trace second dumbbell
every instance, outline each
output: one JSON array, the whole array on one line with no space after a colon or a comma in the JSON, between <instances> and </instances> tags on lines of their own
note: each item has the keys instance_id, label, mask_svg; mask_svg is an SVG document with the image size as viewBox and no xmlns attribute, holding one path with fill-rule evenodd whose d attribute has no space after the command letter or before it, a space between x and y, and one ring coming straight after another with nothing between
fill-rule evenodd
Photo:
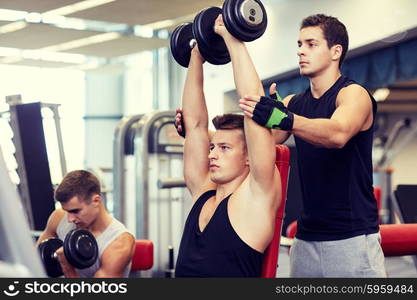
<instances>
[{"instance_id":1,"label":"second dumbbell","mask_svg":"<svg viewBox=\"0 0 417 300\"><path fill-rule=\"evenodd\" d=\"M43 241L39 244L38 249L46 272L49 277L59 277L63 275L62 269L57 257L56 251L61 247L64 247L64 254L69 263L74 267L78 269L84 269L93 265L98 257L98 247L97 242L93 235L89 231L81 229L75 229L68 233L63 241L57 238L50 238Z\"/></svg>"}]
</instances>

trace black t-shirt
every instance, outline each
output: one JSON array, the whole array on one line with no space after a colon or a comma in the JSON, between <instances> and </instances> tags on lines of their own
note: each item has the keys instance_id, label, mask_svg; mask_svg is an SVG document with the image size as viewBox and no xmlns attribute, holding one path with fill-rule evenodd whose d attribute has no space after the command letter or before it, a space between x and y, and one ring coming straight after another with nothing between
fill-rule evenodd
<instances>
[{"instance_id":1,"label":"black t-shirt","mask_svg":"<svg viewBox=\"0 0 417 300\"><path fill-rule=\"evenodd\" d=\"M211 219L202 232L200 230L198 221L201 210L206 201L216 194L216 190L210 190L201 195L192 208L186 221L183 235L181 241L175 272L175 277L259 277L261 274L263 254L255 250L241 240L233 228L228 217L227 206L230 195L221 201Z\"/></svg>"},{"instance_id":2,"label":"black t-shirt","mask_svg":"<svg viewBox=\"0 0 417 300\"><path fill-rule=\"evenodd\" d=\"M372 147L374 124L368 130L359 132L349 140L342 149L331 149L311 144L302 139L295 136L298 158L298 164L303 200L303 212L298 221L298 227L296 237L303 240L314 241L336 240L348 238L363 234L375 233L379 230L377 204L373 194L372 163ZM296 114L310 119L321 118L330 119L336 108L336 99L339 92L343 87L357 83L347 78L342 76L318 99L314 98L308 88L303 94L295 95L289 103L288 109ZM374 119L376 112L376 103L371 94Z\"/></svg>"}]
</instances>

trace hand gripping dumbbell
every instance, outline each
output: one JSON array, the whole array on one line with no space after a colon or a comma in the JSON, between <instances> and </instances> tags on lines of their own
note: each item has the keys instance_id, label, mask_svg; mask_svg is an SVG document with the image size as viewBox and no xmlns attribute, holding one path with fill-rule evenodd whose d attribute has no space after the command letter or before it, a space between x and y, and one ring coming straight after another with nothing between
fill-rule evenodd
<instances>
[{"instance_id":1,"label":"hand gripping dumbbell","mask_svg":"<svg viewBox=\"0 0 417 300\"><path fill-rule=\"evenodd\" d=\"M261 37L267 28L267 15L264 7L260 0L226 0L223 4L222 8L216 7L209 7L199 12L194 19L192 23L186 23L179 26L173 31L170 41L170 46L172 54L176 61L183 67L188 67L192 49L197 42L201 54L205 60L212 64L217 65L225 64L230 62L230 56L226 46L221 36L217 35L214 31L214 23L219 14L222 14L224 23L228 31L236 38L242 41L249 42Z\"/></svg>"},{"instance_id":2,"label":"hand gripping dumbbell","mask_svg":"<svg viewBox=\"0 0 417 300\"><path fill-rule=\"evenodd\" d=\"M59 277L64 275L57 257L56 251L63 245L65 257L72 266L78 269L82 269L87 268L93 265L97 259L98 255L98 247L96 239L91 232L81 229L74 229L68 233L63 241L57 238L50 238L43 241L39 244L38 249L40 253L41 259L45 268L46 272L49 277Z\"/></svg>"}]
</instances>

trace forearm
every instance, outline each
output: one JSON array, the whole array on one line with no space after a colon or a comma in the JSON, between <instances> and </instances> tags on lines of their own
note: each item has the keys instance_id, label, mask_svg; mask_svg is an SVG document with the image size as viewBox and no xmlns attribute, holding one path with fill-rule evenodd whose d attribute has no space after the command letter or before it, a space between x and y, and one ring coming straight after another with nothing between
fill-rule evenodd
<instances>
[{"instance_id":1,"label":"forearm","mask_svg":"<svg viewBox=\"0 0 417 300\"><path fill-rule=\"evenodd\" d=\"M244 43L238 40L231 36L225 37L225 42L229 52L231 58L233 69L235 85L239 96L243 97L247 95L264 95L264 90L251 58Z\"/></svg>"},{"instance_id":2,"label":"forearm","mask_svg":"<svg viewBox=\"0 0 417 300\"><path fill-rule=\"evenodd\" d=\"M196 53L192 53L184 86L182 103L183 111L184 123L185 127L190 129L196 127L208 127L208 115L203 89L203 61L200 56Z\"/></svg>"},{"instance_id":3,"label":"forearm","mask_svg":"<svg viewBox=\"0 0 417 300\"><path fill-rule=\"evenodd\" d=\"M275 154L274 144L270 130L259 125L245 115L244 122L244 129L249 156L249 160L251 172L257 182L267 186L269 185L269 180L265 180L265 177L269 179L273 178ZM224 39L231 57L233 69L235 84L239 96L242 97L249 95L255 95L264 96L264 91L262 85L251 58L244 43L234 38L233 36L227 35ZM260 153L262 157L260 160Z\"/></svg>"},{"instance_id":4,"label":"forearm","mask_svg":"<svg viewBox=\"0 0 417 300\"><path fill-rule=\"evenodd\" d=\"M345 135L342 127L336 120L328 119L309 119L298 115L294 115L294 123L292 133L296 136L312 144L320 146L327 148L342 148L347 141L346 135Z\"/></svg>"}]
</instances>

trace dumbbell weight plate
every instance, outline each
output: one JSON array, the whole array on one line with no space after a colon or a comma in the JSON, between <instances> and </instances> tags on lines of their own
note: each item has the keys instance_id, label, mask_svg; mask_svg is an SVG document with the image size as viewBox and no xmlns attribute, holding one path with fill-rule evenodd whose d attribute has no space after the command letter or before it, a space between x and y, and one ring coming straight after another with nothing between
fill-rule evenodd
<instances>
[{"instance_id":1,"label":"dumbbell weight plate","mask_svg":"<svg viewBox=\"0 0 417 300\"><path fill-rule=\"evenodd\" d=\"M186 23L177 27L173 32L170 39L170 46L171 52L175 60L182 66L187 68L189 64L191 53L191 48L190 43L193 38L192 27L192 23Z\"/></svg>"},{"instance_id":2,"label":"dumbbell weight plate","mask_svg":"<svg viewBox=\"0 0 417 300\"><path fill-rule=\"evenodd\" d=\"M81 269L87 268L94 264L97 259L98 255L98 246L95 238L92 233L86 230L80 229L74 229L67 234L64 241L64 252L67 259L70 264L76 268Z\"/></svg>"},{"instance_id":3,"label":"dumbbell weight plate","mask_svg":"<svg viewBox=\"0 0 417 300\"><path fill-rule=\"evenodd\" d=\"M59 248L63 246L62 240L55 238L50 238L41 242L38 247L39 252L46 272L49 277L59 277L63 275L63 272L60 265L58 261L54 256L54 254L57 250Z\"/></svg>"},{"instance_id":4,"label":"dumbbell weight plate","mask_svg":"<svg viewBox=\"0 0 417 300\"><path fill-rule=\"evenodd\" d=\"M215 21L218 16L222 12L221 8L217 7L210 7L199 12L194 19L192 28L194 36L197 42L200 52L206 61L210 63L215 65L219 65L228 63L231 59L226 46L222 37L218 35L214 32L214 25Z\"/></svg>"},{"instance_id":5,"label":"dumbbell weight plate","mask_svg":"<svg viewBox=\"0 0 417 300\"><path fill-rule=\"evenodd\" d=\"M253 41L263 35L267 26L267 16L266 11L262 3L258 0L226 0L223 5L223 18L225 25L230 33L238 39L247 42Z\"/></svg>"},{"instance_id":6,"label":"dumbbell weight plate","mask_svg":"<svg viewBox=\"0 0 417 300\"><path fill-rule=\"evenodd\" d=\"M199 50L203 58L210 63L216 65L220 65L228 63L230 61L230 57L228 53L228 52L224 55L226 56L219 56L219 54L218 53L216 57L216 53L213 53L209 51L212 49L207 49L203 47L201 49L199 45Z\"/></svg>"}]
</instances>

